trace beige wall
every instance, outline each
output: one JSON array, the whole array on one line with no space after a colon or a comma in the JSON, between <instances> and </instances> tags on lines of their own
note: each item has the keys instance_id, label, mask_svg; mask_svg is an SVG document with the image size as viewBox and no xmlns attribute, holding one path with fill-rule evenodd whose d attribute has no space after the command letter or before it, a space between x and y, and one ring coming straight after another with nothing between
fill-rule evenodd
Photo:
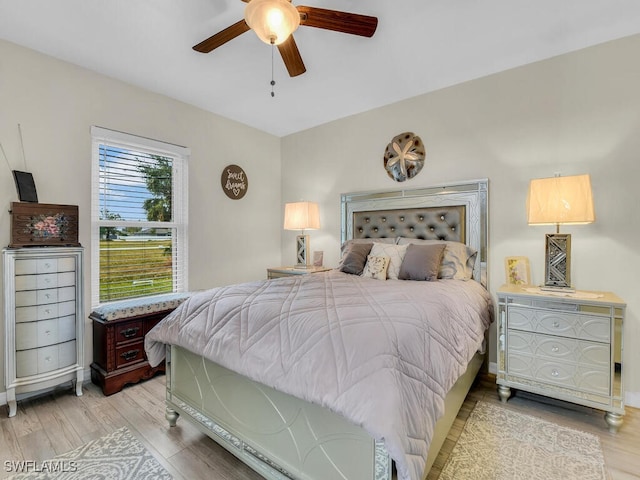
<instances>
[{"instance_id":1,"label":"beige wall","mask_svg":"<svg viewBox=\"0 0 640 480\"><path fill-rule=\"evenodd\" d=\"M91 124L189 147L191 151L189 166L189 288L196 289L266 277L266 266L280 264L281 207L280 186L280 139L179 102L131 86L0 40L0 140L13 169L24 170L17 124L22 128L28 170L34 174L40 202L80 205L80 241L85 248L85 319L90 311L90 266ZM9 203L18 200L12 176L4 160L0 157L0 246L9 244ZM249 182L248 192L242 200L232 201L225 196L220 185L221 172L227 164L238 164L246 171ZM92 358L91 324L87 324L85 366L89 365ZM4 378L4 354L0 354L0 378ZM0 327L2 338L0 353L4 348L4 328ZM0 392L4 391L4 381L0 381Z\"/></svg>"},{"instance_id":2,"label":"beige wall","mask_svg":"<svg viewBox=\"0 0 640 480\"><path fill-rule=\"evenodd\" d=\"M281 231L282 202L309 199L321 202L322 230L311 232L312 249L325 251L325 265L337 265L340 233L340 194L353 191L417 187L459 180L490 178L490 287L493 292L504 280L503 257L522 254L530 258L534 282L542 282L545 227L527 227L523 209L529 178L584 173L591 173L596 204L597 223L562 230L573 235L573 277L577 288L611 290L627 300L625 378L628 401L640 407L640 373L628 366L640 364L640 299L637 295L640 258L635 247L640 228L639 192L640 178L640 63L631 61L640 53L639 35L451 87L280 139L194 108L0 40L0 140L14 169L23 169L17 123L22 125L28 169L34 173L41 202L79 204L81 215L80 241L87 248L85 263L86 308L89 312L90 125L97 125L191 147L189 191L190 211L190 285L192 289L262 278L265 266L294 263L294 233ZM402 184L393 183L382 169L382 154L392 136L410 130L421 136L427 146L427 164L419 176ZM235 162L246 170L250 183L248 195L241 201L229 201L218 185L222 167ZM0 206L17 200L13 180L5 165L0 167ZM9 243L9 216L6 208L0 208L0 246ZM87 367L91 360L91 329L87 327ZM5 372L0 354L0 377Z\"/></svg>"},{"instance_id":3,"label":"beige wall","mask_svg":"<svg viewBox=\"0 0 640 480\"><path fill-rule=\"evenodd\" d=\"M337 266L340 234L340 194L354 191L417 187L463 180L488 178L490 183L490 288L494 292L504 280L504 257L521 254L530 258L534 283L544 281L544 234L552 231L545 227L528 227L523 209L529 180L538 177L591 173L597 218L594 224L561 229L572 234L573 279L577 289L612 290L628 302L624 354L627 401L640 407L640 372L630 366L640 365L640 302L639 287L640 257L637 246L640 229L640 63L634 60L640 55L640 36L634 36L483 78L340 120L284 138L282 144L282 202L306 199L321 202L322 230L311 232L312 250L324 250L325 265ZM427 149L426 166L417 177L398 185L384 173L382 156L389 140L403 131L412 131L422 137ZM295 232L285 232L282 243L284 262L293 258ZM495 363L495 341L489 354Z\"/></svg>"}]
</instances>

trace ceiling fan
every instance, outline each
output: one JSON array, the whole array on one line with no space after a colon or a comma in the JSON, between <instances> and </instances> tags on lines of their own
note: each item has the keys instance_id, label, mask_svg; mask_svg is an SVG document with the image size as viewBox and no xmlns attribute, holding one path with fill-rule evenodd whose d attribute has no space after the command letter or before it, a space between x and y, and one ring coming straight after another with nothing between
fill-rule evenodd
<instances>
[{"instance_id":1,"label":"ceiling fan","mask_svg":"<svg viewBox=\"0 0 640 480\"><path fill-rule=\"evenodd\" d=\"M290 76L294 77L304 73L306 69L292 33L300 25L313 27L366 37L372 37L376 30L378 21L376 17L306 6L293 6L290 0L241 0L247 3L243 19L197 44L192 48L197 52L208 53L249 30L254 30L260 39L266 43L277 46L286 67Z\"/></svg>"}]
</instances>

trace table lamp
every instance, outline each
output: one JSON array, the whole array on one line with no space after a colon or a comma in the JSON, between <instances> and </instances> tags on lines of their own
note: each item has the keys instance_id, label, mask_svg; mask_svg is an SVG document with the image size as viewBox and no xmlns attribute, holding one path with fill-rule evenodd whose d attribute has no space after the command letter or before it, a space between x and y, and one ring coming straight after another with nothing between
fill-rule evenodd
<instances>
[{"instance_id":1,"label":"table lamp","mask_svg":"<svg viewBox=\"0 0 640 480\"><path fill-rule=\"evenodd\" d=\"M528 225L556 225L556 234L546 234L545 257L545 280L543 289L558 290L572 290L570 273L571 263L570 255L571 247L571 234L559 234L560 225L568 225L585 224L594 222L595 218L590 178L588 174L564 177L558 176L549 178L533 179L530 183L527 201Z\"/></svg>"},{"instance_id":2,"label":"table lamp","mask_svg":"<svg viewBox=\"0 0 640 480\"><path fill-rule=\"evenodd\" d=\"M303 202L286 203L284 217L284 230L300 230L301 234L296 237L296 251L297 261L296 268L308 268L310 263L309 261L310 245L309 235L305 235L304 230L311 229L320 229L319 207L317 203L313 202L301 201Z\"/></svg>"}]
</instances>

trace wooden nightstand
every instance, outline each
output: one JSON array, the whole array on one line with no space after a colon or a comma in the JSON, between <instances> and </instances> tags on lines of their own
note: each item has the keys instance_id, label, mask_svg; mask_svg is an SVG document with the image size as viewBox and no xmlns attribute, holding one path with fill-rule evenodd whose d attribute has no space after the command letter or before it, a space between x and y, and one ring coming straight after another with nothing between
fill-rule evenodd
<instances>
[{"instance_id":1,"label":"wooden nightstand","mask_svg":"<svg viewBox=\"0 0 640 480\"><path fill-rule=\"evenodd\" d=\"M505 403L511 394L511 387L607 411L605 418L611 432L616 432L623 421L624 409L622 375L623 322L626 305L619 297L609 292L577 292L573 294L558 294L531 287L504 285L498 291L498 368L497 379L499 396Z\"/></svg>"},{"instance_id":2,"label":"wooden nightstand","mask_svg":"<svg viewBox=\"0 0 640 480\"><path fill-rule=\"evenodd\" d=\"M311 266L307 268L287 267L267 268L267 278L272 279L296 275L303 275L311 273L315 273L324 272L332 269L328 267L322 267Z\"/></svg>"},{"instance_id":3,"label":"wooden nightstand","mask_svg":"<svg viewBox=\"0 0 640 480\"><path fill-rule=\"evenodd\" d=\"M90 367L92 382L100 387L106 396L120 391L125 385L148 379L157 373L165 371L165 361L153 368L148 362L144 348L144 339L146 334L159 322L188 298L189 293L173 293L109 303L95 309L89 316L93 325L93 362Z\"/></svg>"}]
</instances>

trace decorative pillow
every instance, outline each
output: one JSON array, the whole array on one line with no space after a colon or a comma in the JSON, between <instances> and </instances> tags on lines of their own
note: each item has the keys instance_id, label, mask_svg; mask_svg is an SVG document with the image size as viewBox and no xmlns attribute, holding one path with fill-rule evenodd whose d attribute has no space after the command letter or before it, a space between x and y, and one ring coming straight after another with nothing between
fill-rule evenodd
<instances>
[{"instance_id":1,"label":"decorative pillow","mask_svg":"<svg viewBox=\"0 0 640 480\"><path fill-rule=\"evenodd\" d=\"M397 245L374 242L370 255L375 256L385 256L390 258L387 274L387 278L392 279L398 279L399 271L408 246L409 245Z\"/></svg>"},{"instance_id":2,"label":"decorative pillow","mask_svg":"<svg viewBox=\"0 0 640 480\"><path fill-rule=\"evenodd\" d=\"M398 244L403 245L415 244L419 245L438 244L445 244L445 248L439 271L438 278L468 280L472 278L477 254L476 250L460 242L436 240L428 240L414 239L403 237L399 237Z\"/></svg>"},{"instance_id":3,"label":"decorative pillow","mask_svg":"<svg viewBox=\"0 0 640 480\"><path fill-rule=\"evenodd\" d=\"M338 268L341 271L348 274L361 275L367 261L367 257L374 243L350 243L347 247Z\"/></svg>"},{"instance_id":4,"label":"decorative pillow","mask_svg":"<svg viewBox=\"0 0 640 480\"><path fill-rule=\"evenodd\" d=\"M398 279L403 280L433 281L437 280L443 254L446 246L443 244L427 244L423 245L413 244L409 244L399 272Z\"/></svg>"},{"instance_id":5,"label":"decorative pillow","mask_svg":"<svg viewBox=\"0 0 640 480\"><path fill-rule=\"evenodd\" d=\"M378 256L368 255L366 264L363 271L362 276L365 277L372 278L380 280L386 280L387 276L387 272L389 264L390 258L385 256Z\"/></svg>"},{"instance_id":6,"label":"decorative pillow","mask_svg":"<svg viewBox=\"0 0 640 480\"><path fill-rule=\"evenodd\" d=\"M396 237L390 238L386 237L384 238L361 238L348 240L344 242L341 246L341 255L343 255L347 252L349 247L353 244L362 243L373 244L374 242L381 243L396 244Z\"/></svg>"}]
</instances>

